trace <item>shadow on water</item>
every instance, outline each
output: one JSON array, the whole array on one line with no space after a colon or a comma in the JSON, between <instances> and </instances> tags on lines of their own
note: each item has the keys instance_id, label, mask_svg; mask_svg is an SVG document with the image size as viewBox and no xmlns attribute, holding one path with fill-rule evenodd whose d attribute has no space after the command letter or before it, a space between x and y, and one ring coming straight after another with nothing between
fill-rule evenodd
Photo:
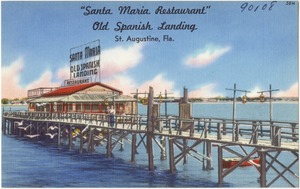
<instances>
[{"instance_id":1,"label":"shadow on water","mask_svg":"<svg viewBox=\"0 0 300 189\"><path fill-rule=\"evenodd\" d=\"M86 153L80 154L78 147L74 146L73 150L69 150L67 146L63 145L59 146L55 143L10 136L2 136L2 186L5 187L218 187L218 183L213 182L209 179L197 178L189 176L185 171L180 171L172 175L168 170L161 170L157 166L154 171L148 171L147 163L143 162L144 165L133 163L118 157L114 157L107 159L105 154L97 153ZM222 187L230 187L226 182Z\"/></svg>"}]
</instances>

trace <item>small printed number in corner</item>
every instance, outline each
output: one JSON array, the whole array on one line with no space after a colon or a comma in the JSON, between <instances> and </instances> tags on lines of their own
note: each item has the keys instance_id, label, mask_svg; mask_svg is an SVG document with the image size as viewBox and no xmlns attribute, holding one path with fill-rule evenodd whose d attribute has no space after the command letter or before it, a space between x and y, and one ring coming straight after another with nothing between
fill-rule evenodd
<instances>
[{"instance_id":1,"label":"small printed number in corner","mask_svg":"<svg viewBox=\"0 0 300 189\"><path fill-rule=\"evenodd\" d=\"M286 5L295 5L297 4L293 1L288 1L287 0Z\"/></svg>"}]
</instances>

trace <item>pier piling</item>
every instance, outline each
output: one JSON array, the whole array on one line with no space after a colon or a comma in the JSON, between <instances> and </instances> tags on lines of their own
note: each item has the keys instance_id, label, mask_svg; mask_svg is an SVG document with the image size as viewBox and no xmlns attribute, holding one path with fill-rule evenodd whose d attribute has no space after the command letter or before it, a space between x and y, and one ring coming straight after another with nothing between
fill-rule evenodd
<instances>
[{"instance_id":1,"label":"pier piling","mask_svg":"<svg viewBox=\"0 0 300 189\"><path fill-rule=\"evenodd\" d=\"M135 162L136 161L135 157L136 153L136 133L133 133L132 135L132 139L131 154L131 162Z\"/></svg>"},{"instance_id":2,"label":"pier piling","mask_svg":"<svg viewBox=\"0 0 300 189\"><path fill-rule=\"evenodd\" d=\"M259 152L260 158L260 186L262 187L266 187L266 151L263 149L262 148Z\"/></svg>"},{"instance_id":3,"label":"pier piling","mask_svg":"<svg viewBox=\"0 0 300 189\"><path fill-rule=\"evenodd\" d=\"M107 134L107 155L106 155L108 159L111 158L111 154L112 150L111 148L112 142L112 133L111 129L108 129Z\"/></svg>"},{"instance_id":4,"label":"pier piling","mask_svg":"<svg viewBox=\"0 0 300 189\"><path fill-rule=\"evenodd\" d=\"M148 117L147 124L147 143L148 161L148 169L150 170L154 170L154 164L153 149L152 140L154 136L153 134L154 130L153 125L153 108L154 92L152 87L149 87L148 104L147 119Z\"/></svg>"},{"instance_id":5,"label":"pier piling","mask_svg":"<svg viewBox=\"0 0 300 189\"><path fill-rule=\"evenodd\" d=\"M171 173L175 173L176 171L175 163L174 152L174 147L173 142L174 144L174 140L173 138L169 138L169 157L170 171Z\"/></svg>"}]
</instances>

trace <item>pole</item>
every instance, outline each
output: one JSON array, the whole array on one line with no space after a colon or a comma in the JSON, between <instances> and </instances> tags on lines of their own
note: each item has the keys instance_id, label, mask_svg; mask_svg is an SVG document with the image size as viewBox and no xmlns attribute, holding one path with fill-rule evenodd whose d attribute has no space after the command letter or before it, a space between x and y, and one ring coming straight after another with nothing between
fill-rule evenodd
<instances>
[{"instance_id":1,"label":"pole","mask_svg":"<svg viewBox=\"0 0 300 189\"><path fill-rule=\"evenodd\" d=\"M265 91L258 91L257 93L269 92L269 96L270 110L269 109L270 116L269 114L270 118L269 116L270 122L270 135L271 143L273 146L274 140L273 136L274 134L274 128L272 122L272 92L275 91L279 91L279 89L272 89L271 83L269 86L269 90Z\"/></svg>"},{"instance_id":2,"label":"pole","mask_svg":"<svg viewBox=\"0 0 300 189\"><path fill-rule=\"evenodd\" d=\"M139 102L138 98L138 93L139 95L138 90L137 88L136 90L136 116L138 113L138 100Z\"/></svg>"},{"instance_id":3,"label":"pole","mask_svg":"<svg viewBox=\"0 0 300 189\"><path fill-rule=\"evenodd\" d=\"M170 171L171 173L175 173L176 169L175 163L174 160L175 162L174 153L174 148L173 144L174 140L173 138L169 138L169 159Z\"/></svg>"},{"instance_id":4,"label":"pole","mask_svg":"<svg viewBox=\"0 0 300 189\"><path fill-rule=\"evenodd\" d=\"M184 103L188 103L188 92L186 87L184 87L184 94L183 101Z\"/></svg>"},{"instance_id":5,"label":"pole","mask_svg":"<svg viewBox=\"0 0 300 189\"><path fill-rule=\"evenodd\" d=\"M135 157L136 153L136 133L132 133L132 141L131 156L131 162L135 162L136 161Z\"/></svg>"},{"instance_id":6,"label":"pole","mask_svg":"<svg viewBox=\"0 0 300 189\"><path fill-rule=\"evenodd\" d=\"M244 90L236 89L236 83L234 83L234 89L227 89L227 88L224 90L230 90L234 91L233 98L233 109L232 124L232 141L235 141L235 126L236 110L236 91L248 93L250 93L250 91Z\"/></svg>"},{"instance_id":7,"label":"pole","mask_svg":"<svg viewBox=\"0 0 300 189\"><path fill-rule=\"evenodd\" d=\"M59 122L58 124L58 139L57 137L58 146L62 145L61 144L61 126ZM38 133L37 132L37 134L38 134Z\"/></svg>"},{"instance_id":8,"label":"pole","mask_svg":"<svg viewBox=\"0 0 300 189\"><path fill-rule=\"evenodd\" d=\"M106 146L107 150L107 154L106 155L108 159L111 158L111 150L112 136L112 132L109 128L108 130L107 137L107 148Z\"/></svg>"},{"instance_id":9,"label":"pole","mask_svg":"<svg viewBox=\"0 0 300 189\"><path fill-rule=\"evenodd\" d=\"M116 114L116 112L115 99L115 92L113 90L113 108Z\"/></svg>"},{"instance_id":10,"label":"pole","mask_svg":"<svg viewBox=\"0 0 300 189\"><path fill-rule=\"evenodd\" d=\"M236 104L235 100L236 94L236 83L234 83L234 88L233 103L233 110L232 125L233 123L232 129L233 127L232 132L232 141L234 141L235 127L235 123L234 125L235 120L236 110Z\"/></svg>"},{"instance_id":11,"label":"pole","mask_svg":"<svg viewBox=\"0 0 300 189\"><path fill-rule=\"evenodd\" d=\"M154 132L153 125L153 108L154 92L152 87L149 87L148 101L147 118L147 143L148 161L148 167L150 171L153 170L154 170L154 166L153 151L152 141L153 135L153 130Z\"/></svg>"},{"instance_id":12,"label":"pole","mask_svg":"<svg viewBox=\"0 0 300 189\"><path fill-rule=\"evenodd\" d=\"M260 161L260 187L266 187L267 182L266 179L266 170L267 172L266 167L266 151L263 149L262 148L259 152L261 160Z\"/></svg>"},{"instance_id":13,"label":"pole","mask_svg":"<svg viewBox=\"0 0 300 189\"><path fill-rule=\"evenodd\" d=\"M68 140L69 150L73 149L72 148L72 136L73 138L72 133L72 127L70 124L68 129L69 129L68 133L69 131L69 138L68 136L69 142Z\"/></svg>"},{"instance_id":14,"label":"pole","mask_svg":"<svg viewBox=\"0 0 300 189\"><path fill-rule=\"evenodd\" d=\"M270 90L269 94L269 98L270 112L269 110L270 116L269 114L270 118L269 116L270 122L270 133L271 143L273 146L275 141L274 134L274 128L272 122L272 88L270 83L269 88L269 92Z\"/></svg>"},{"instance_id":15,"label":"pole","mask_svg":"<svg viewBox=\"0 0 300 189\"><path fill-rule=\"evenodd\" d=\"M270 83L269 87L270 93L269 103L270 101L270 124L272 120L272 88Z\"/></svg>"},{"instance_id":16,"label":"pole","mask_svg":"<svg viewBox=\"0 0 300 189\"><path fill-rule=\"evenodd\" d=\"M271 83L269 86L269 90L263 91L259 91L256 93L260 93L269 92L269 96L270 108L270 123L272 120L272 92L275 91L279 91L279 89L272 89Z\"/></svg>"},{"instance_id":17,"label":"pole","mask_svg":"<svg viewBox=\"0 0 300 189\"><path fill-rule=\"evenodd\" d=\"M219 145L218 148L218 183L219 187L222 187L223 183L223 166L222 162L223 160L222 145Z\"/></svg>"},{"instance_id":18,"label":"pole","mask_svg":"<svg viewBox=\"0 0 300 189\"><path fill-rule=\"evenodd\" d=\"M165 115L167 118L167 102L165 101ZM165 99L166 101L167 97L167 90L165 90Z\"/></svg>"}]
</instances>

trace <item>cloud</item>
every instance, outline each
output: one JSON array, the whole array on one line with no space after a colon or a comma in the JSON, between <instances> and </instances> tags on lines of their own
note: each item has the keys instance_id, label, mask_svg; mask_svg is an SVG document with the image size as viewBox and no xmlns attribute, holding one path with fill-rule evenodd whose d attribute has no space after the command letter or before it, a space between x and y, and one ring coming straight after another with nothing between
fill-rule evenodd
<instances>
[{"instance_id":1,"label":"cloud","mask_svg":"<svg viewBox=\"0 0 300 189\"><path fill-rule=\"evenodd\" d=\"M42 87L56 87L60 86L60 83L54 83L50 80L52 80L52 74L50 71L46 71L40 75L40 76L41 77L25 86L20 85L20 79L24 65L25 65L23 58L18 58L17 60L13 62L8 66L2 67L2 94L2 98L10 98L8 99L17 98L22 98L27 97L27 90Z\"/></svg>"},{"instance_id":2,"label":"cloud","mask_svg":"<svg viewBox=\"0 0 300 189\"><path fill-rule=\"evenodd\" d=\"M209 83L211 84L207 84L203 86L202 86L199 88L190 92L189 93L189 97L192 98L211 98L219 96L223 96L223 94L215 91L216 85L215 83Z\"/></svg>"},{"instance_id":3,"label":"cloud","mask_svg":"<svg viewBox=\"0 0 300 189\"><path fill-rule=\"evenodd\" d=\"M199 53L196 54L192 56L187 59L186 64L187 65L191 67L197 67L199 68L204 67L214 62L223 55L231 50L231 47L229 46L222 47L212 46L207 46L203 49L199 50Z\"/></svg>"},{"instance_id":4,"label":"cloud","mask_svg":"<svg viewBox=\"0 0 300 189\"><path fill-rule=\"evenodd\" d=\"M120 74L110 77L110 79L105 81L104 83L108 85L113 86L115 88L119 89L123 91L123 94L128 95L133 95L130 93L132 93L136 92L137 86L136 82L129 76L125 74Z\"/></svg>"},{"instance_id":5,"label":"cloud","mask_svg":"<svg viewBox=\"0 0 300 189\"><path fill-rule=\"evenodd\" d=\"M299 93L298 93L299 91L298 82L295 83L286 90L281 91L274 93L274 96L277 97L299 97Z\"/></svg>"},{"instance_id":6,"label":"cloud","mask_svg":"<svg viewBox=\"0 0 300 189\"><path fill-rule=\"evenodd\" d=\"M136 44L127 48L122 47L118 47L120 46L111 49L105 50L103 52L101 56L101 78L106 78L114 75L118 73L121 73L129 69L134 67L138 64L139 64L143 57L142 51L143 47L144 46L140 44Z\"/></svg>"},{"instance_id":7,"label":"cloud","mask_svg":"<svg viewBox=\"0 0 300 189\"><path fill-rule=\"evenodd\" d=\"M149 92L149 86L153 87L154 91L154 95L156 95L160 93L160 92L164 94L165 90L167 90L167 92L171 92L174 94L170 95L175 97L179 96L179 91L174 89L175 83L172 81L167 79L163 73L159 73L155 77L148 80L140 84L136 83L133 78L125 74L120 75L120 74L114 76L109 79L108 79L104 82L109 85L122 90L125 95L133 95L130 93L135 93L137 88L141 93L144 92Z\"/></svg>"},{"instance_id":8,"label":"cloud","mask_svg":"<svg viewBox=\"0 0 300 189\"><path fill-rule=\"evenodd\" d=\"M298 82L296 82L286 90L281 90L277 92L277 91L272 92L272 96L275 97L298 97ZM251 90L251 93L247 93L247 96L250 97L258 97L260 94L256 92L261 91L266 91L269 89L262 89L258 86L256 86ZM265 96L269 96L269 92L265 92L264 94Z\"/></svg>"},{"instance_id":9,"label":"cloud","mask_svg":"<svg viewBox=\"0 0 300 189\"><path fill-rule=\"evenodd\" d=\"M56 75L58 79L62 80L62 81L70 78L70 67L68 66L64 66L66 67L61 68L58 70Z\"/></svg>"},{"instance_id":10,"label":"cloud","mask_svg":"<svg viewBox=\"0 0 300 189\"><path fill-rule=\"evenodd\" d=\"M166 89L168 93L169 92L174 93L170 96L176 97L180 95L179 91L175 90L174 85L175 87L175 82L167 79L165 78L164 74L161 73L157 75L152 79L147 81L140 85L138 89L142 92L147 91L148 93L149 89L149 86L153 87L154 93L154 95L159 94L161 91L162 95Z\"/></svg>"},{"instance_id":11,"label":"cloud","mask_svg":"<svg viewBox=\"0 0 300 189\"><path fill-rule=\"evenodd\" d=\"M20 85L20 74L24 67L24 63L23 58L19 58L13 62L8 66L6 66L2 67L2 89L1 87L2 93L2 98L20 98L25 97L27 96L27 92L25 88Z\"/></svg>"},{"instance_id":12,"label":"cloud","mask_svg":"<svg viewBox=\"0 0 300 189\"><path fill-rule=\"evenodd\" d=\"M43 87L59 87L61 83L57 82L54 82L54 83L50 80L52 80L52 73L49 71L45 71L40 77L40 78L34 81L27 85L26 89L29 90L29 89L33 89Z\"/></svg>"}]
</instances>

